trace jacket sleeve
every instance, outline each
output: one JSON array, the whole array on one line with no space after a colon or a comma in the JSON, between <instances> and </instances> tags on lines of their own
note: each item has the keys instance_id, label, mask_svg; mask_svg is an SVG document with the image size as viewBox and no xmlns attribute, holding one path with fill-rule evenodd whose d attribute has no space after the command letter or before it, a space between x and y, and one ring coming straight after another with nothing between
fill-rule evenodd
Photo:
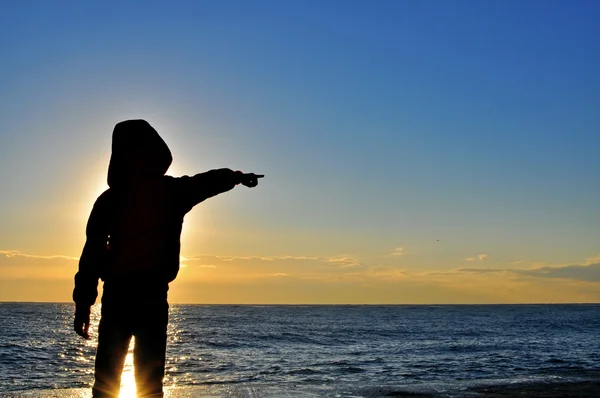
<instances>
[{"instance_id":1,"label":"jacket sleeve","mask_svg":"<svg viewBox=\"0 0 600 398\"><path fill-rule=\"evenodd\" d=\"M79 269L75 276L75 285L73 293L73 299L77 306L90 306L94 304L98 294L97 288L103 265L107 257L107 243L109 235L107 207L106 202L108 190L96 200L89 218L86 229L86 242L81 256L79 262Z\"/></svg>"},{"instance_id":2,"label":"jacket sleeve","mask_svg":"<svg viewBox=\"0 0 600 398\"><path fill-rule=\"evenodd\" d=\"M229 191L242 181L243 173L240 171L236 171L226 168L216 169L195 175L191 177L187 176L176 178L177 182L179 199L187 212L197 204L208 198L212 197L221 193Z\"/></svg>"}]
</instances>

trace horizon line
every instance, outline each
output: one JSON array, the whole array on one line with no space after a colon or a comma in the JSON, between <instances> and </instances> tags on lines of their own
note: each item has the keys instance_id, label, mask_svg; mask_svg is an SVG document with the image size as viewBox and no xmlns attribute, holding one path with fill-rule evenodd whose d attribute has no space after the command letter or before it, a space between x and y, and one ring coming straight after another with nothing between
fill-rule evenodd
<instances>
[{"instance_id":1,"label":"horizon line","mask_svg":"<svg viewBox=\"0 0 600 398\"><path fill-rule=\"evenodd\" d=\"M522 305L600 305L600 302L532 302L510 303L181 303L169 303L169 305L190 305L213 306L499 306ZM0 304L70 304L75 305L75 302L53 301L12 301L0 301ZM92 305L101 305L101 301Z\"/></svg>"}]
</instances>

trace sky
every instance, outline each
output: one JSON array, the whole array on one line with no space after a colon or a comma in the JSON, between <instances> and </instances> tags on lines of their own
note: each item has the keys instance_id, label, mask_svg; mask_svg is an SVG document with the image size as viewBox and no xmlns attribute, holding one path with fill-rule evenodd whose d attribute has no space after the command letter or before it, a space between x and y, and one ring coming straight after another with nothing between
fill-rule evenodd
<instances>
[{"instance_id":1,"label":"sky","mask_svg":"<svg viewBox=\"0 0 600 398\"><path fill-rule=\"evenodd\" d=\"M186 216L182 237L181 270L169 293L171 303L407 304L600 302L600 10L598 1L349 1L109 1L95 2L30 0L1 3L0 11L0 301L70 301L78 260L85 241L85 225L95 198L105 189L112 130L117 122L138 117L150 121L170 147L174 160L168 175L190 175L221 167L266 175L255 189L240 187L199 204Z\"/></svg>"}]
</instances>

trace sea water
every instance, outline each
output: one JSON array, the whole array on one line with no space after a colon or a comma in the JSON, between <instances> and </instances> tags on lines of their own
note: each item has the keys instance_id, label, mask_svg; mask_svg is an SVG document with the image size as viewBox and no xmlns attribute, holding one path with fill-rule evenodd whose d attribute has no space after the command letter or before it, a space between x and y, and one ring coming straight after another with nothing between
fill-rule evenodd
<instances>
[{"instance_id":1,"label":"sea water","mask_svg":"<svg viewBox=\"0 0 600 398\"><path fill-rule=\"evenodd\" d=\"M201 386L232 391L239 385L250 391L268 391L272 387L288 391L334 392L338 396L372 396L370 392L389 386L401 386L409 390L426 391L462 388L466 385L594 378L600 371L600 305L380 305L341 305L337 306L289 305L170 305L165 385L172 387ZM73 305L44 303L0 303L0 394L22 391L74 388L87 388L92 385L99 305L93 306L91 340L82 340L72 329ZM123 374L123 391L134 388L131 352Z\"/></svg>"}]
</instances>

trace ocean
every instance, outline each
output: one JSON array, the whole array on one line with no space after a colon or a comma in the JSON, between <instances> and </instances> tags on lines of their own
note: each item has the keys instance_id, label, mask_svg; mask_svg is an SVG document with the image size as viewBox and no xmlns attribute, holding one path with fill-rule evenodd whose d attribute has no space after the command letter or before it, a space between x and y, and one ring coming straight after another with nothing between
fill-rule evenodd
<instances>
[{"instance_id":1,"label":"ocean","mask_svg":"<svg viewBox=\"0 0 600 398\"><path fill-rule=\"evenodd\" d=\"M600 305L265 305L176 305L171 305L165 386L172 387L204 386L212 395L235 392L234 396L261 396L261 391L298 392L303 396L371 397L392 395L383 392L402 387L405 391L451 393L477 385L486 385L553 381L598 379L600 374ZM85 342L72 331L73 305L64 303L0 303L0 395L39 390L88 388L92 385L95 348L100 306L94 305L92 317L91 339ZM134 388L130 348L123 377L122 398Z\"/></svg>"}]
</instances>

